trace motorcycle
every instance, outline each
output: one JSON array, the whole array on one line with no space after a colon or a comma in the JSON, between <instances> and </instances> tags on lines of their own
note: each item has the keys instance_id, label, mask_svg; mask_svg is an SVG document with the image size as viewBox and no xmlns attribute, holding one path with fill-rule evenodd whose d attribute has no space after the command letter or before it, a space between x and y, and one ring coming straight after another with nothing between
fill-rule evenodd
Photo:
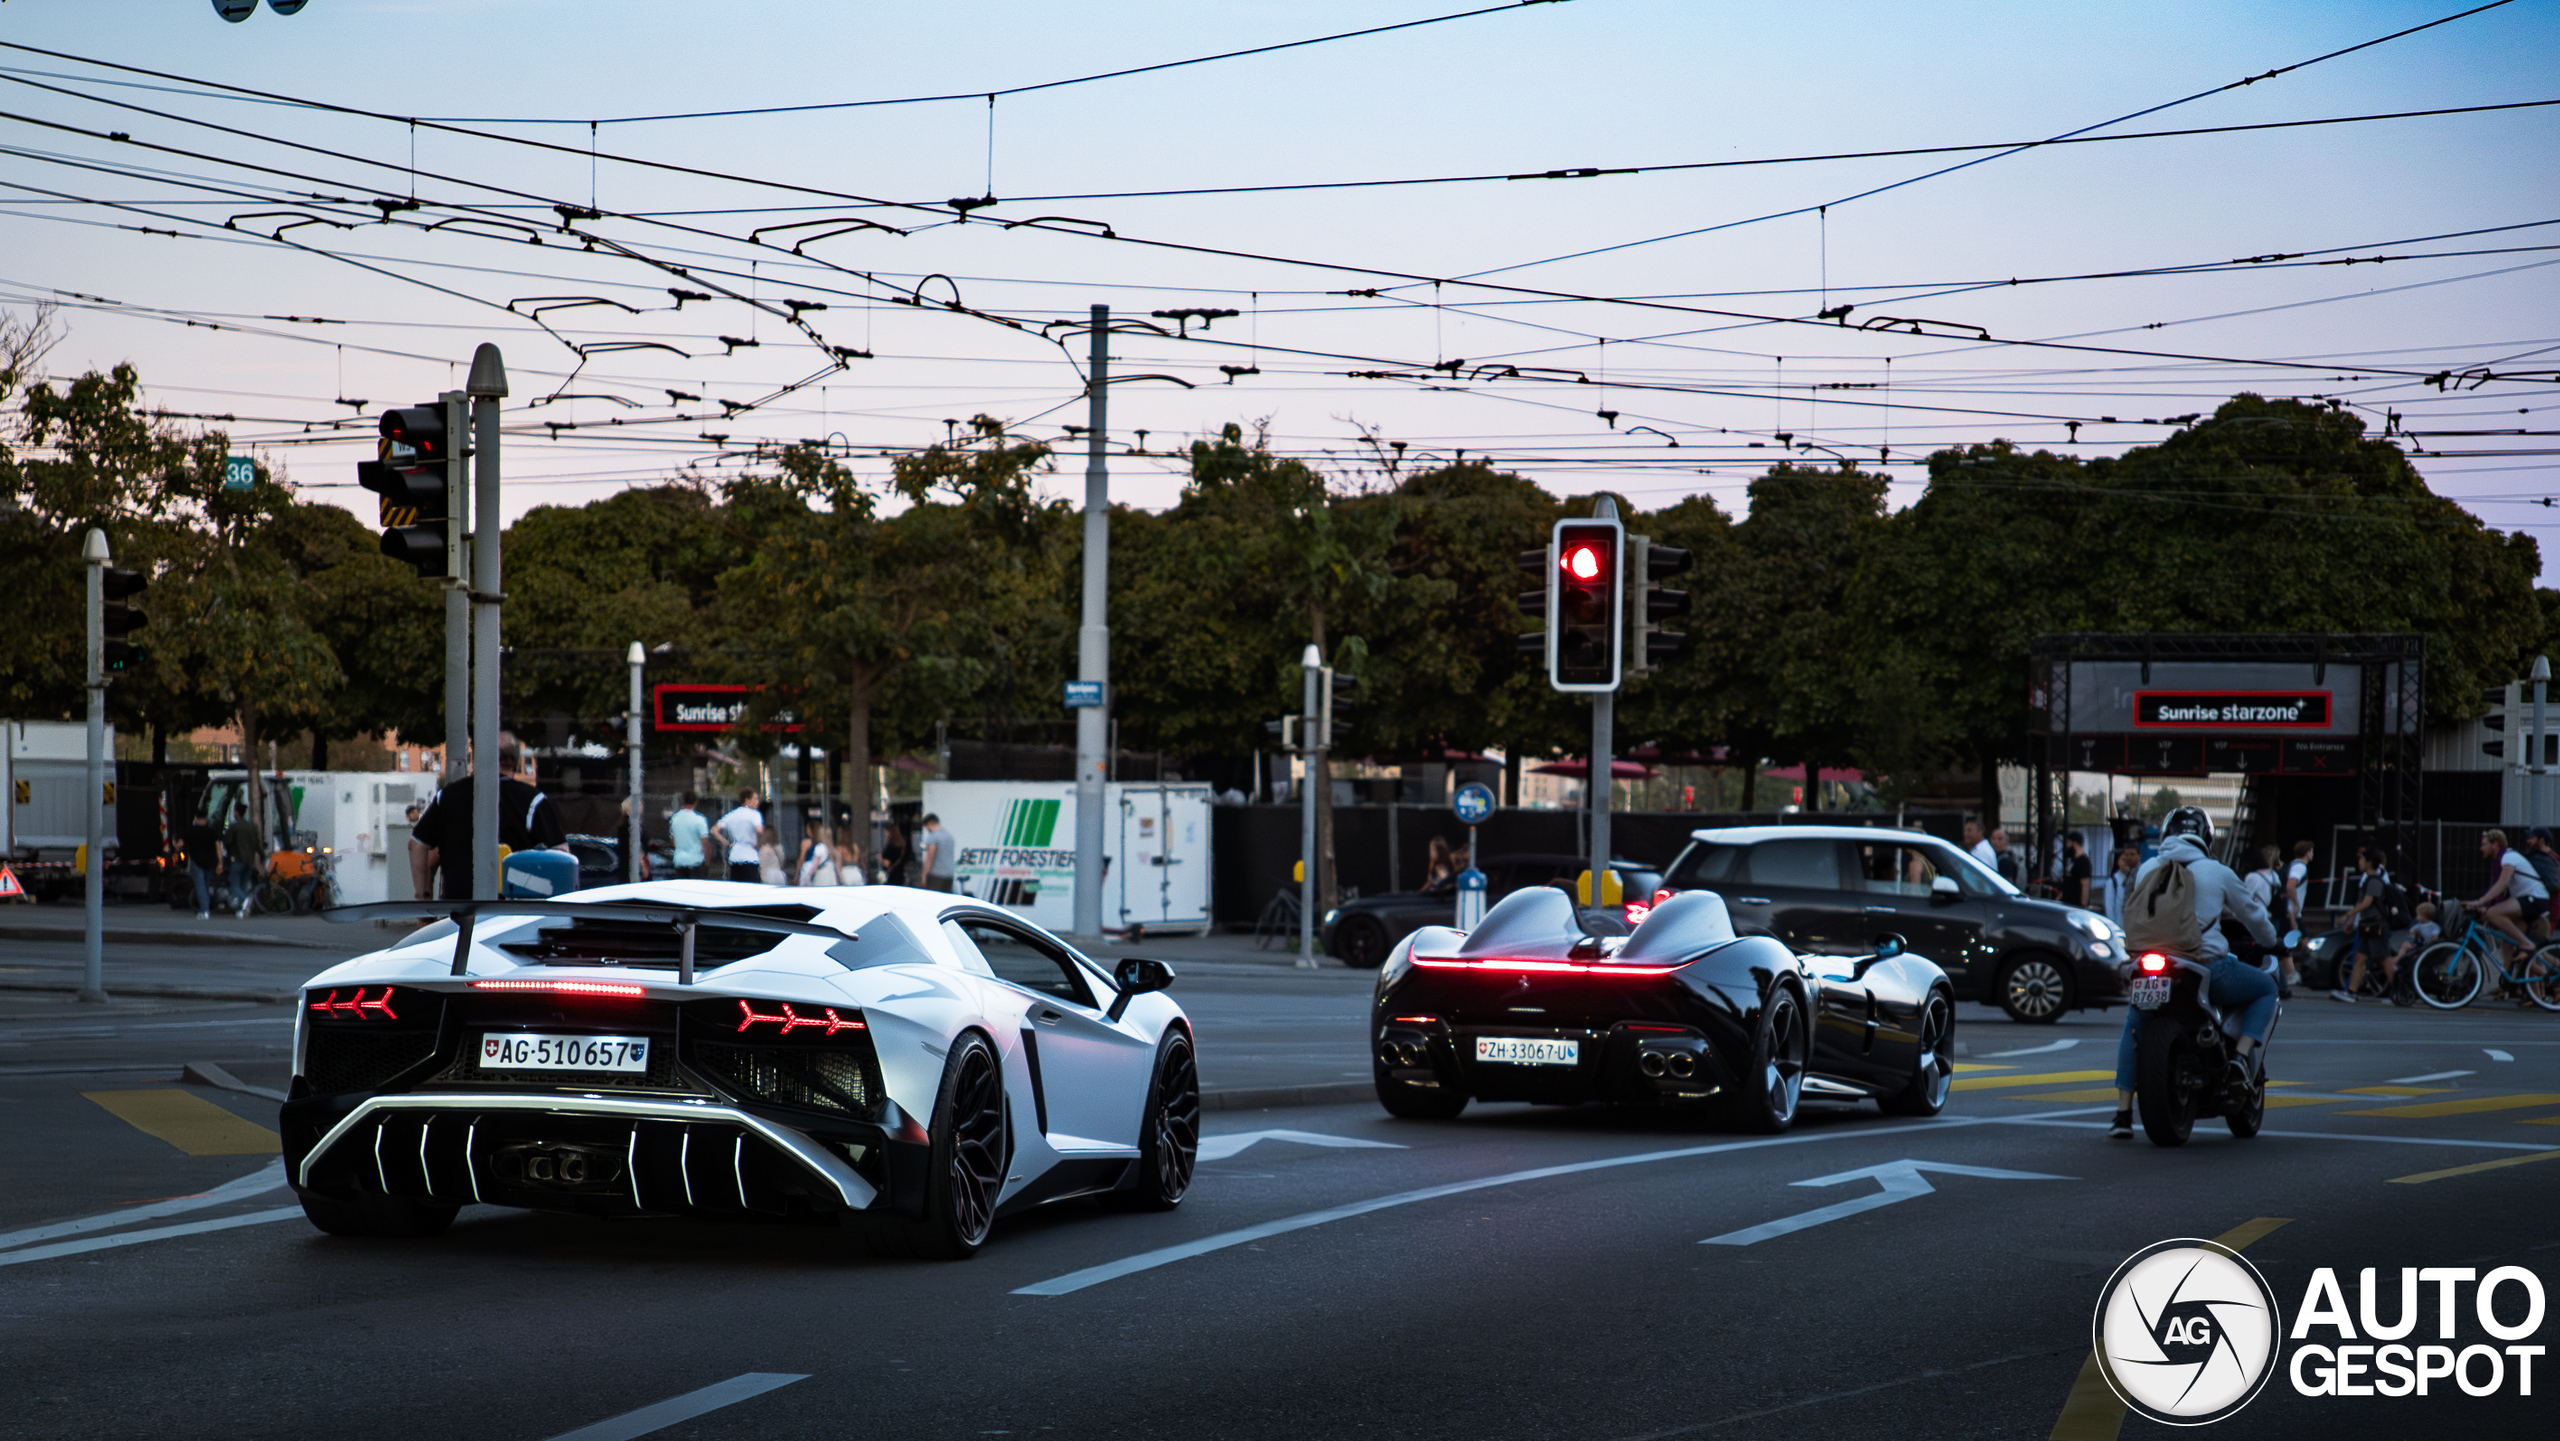
<instances>
[{"instance_id":1,"label":"motorcycle","mask_svg":"<svg viewBox=\"0 0 2560 1441\"><path fill-rule=\"evenodd\" d=\"M2263 1124L2266 1094L2266 1051L2274 1030L2260 1046L2250 1086L2237 1092L2225 1085L2224 1071L2242 1033L2240 1011L2224 1012L2210 999L2209 966L2162 952L2146 952L2129 965L2130 1003L2140 1016L2136 1037L2136 1108L2145 1133L2156 1146L2173 1147L2185 1144L2198 1117L2221 1116L2237 1139L2255 1136Z\"/></svg>"}]
</instances>

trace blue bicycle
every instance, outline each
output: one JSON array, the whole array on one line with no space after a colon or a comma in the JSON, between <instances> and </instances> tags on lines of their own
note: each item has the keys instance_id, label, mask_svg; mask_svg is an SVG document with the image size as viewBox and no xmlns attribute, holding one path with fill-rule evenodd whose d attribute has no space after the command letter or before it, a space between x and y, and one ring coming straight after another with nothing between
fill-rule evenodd
<instances>
[{"instance_id":1,"label":"blue bicycle","mask_svg":"<svg viewBox=\"0 0 2560 1441\"><path fill-rule=\"evenodd\" d=\"M2417 996L2429 1006L2444 1010L2460 1009L2475 1000L2490 973L2544 1011L2560 1011L2560 943L2548 944L2524 956L2517 971L2508 971L2503 957L2510 944L2494 929L2484 924L2477 910L2465 910L2465 929L2459 940L2442 940L2420 952L2411 962L2409 982Z\"/></svg>"}]
</instances>

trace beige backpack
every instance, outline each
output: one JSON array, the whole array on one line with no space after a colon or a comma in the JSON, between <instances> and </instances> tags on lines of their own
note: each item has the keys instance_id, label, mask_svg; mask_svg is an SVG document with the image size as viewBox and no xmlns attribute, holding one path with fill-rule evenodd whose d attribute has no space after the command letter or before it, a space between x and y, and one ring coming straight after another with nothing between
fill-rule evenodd
<instances>
[{"instance_id":1,"label":"beige backpack","mask_svg":"<svg viewBox=\"0 0 2560 1441\"><path fill-rule=\"evenodd\" d=\"M2172 861L2158 866L2136 884L2122 906L2126 943L2136 953L2159 951L2193 959L2201 946L2201 926L2195 911L2195 885L2186 864Z\"/></svg>"}]
</instances>

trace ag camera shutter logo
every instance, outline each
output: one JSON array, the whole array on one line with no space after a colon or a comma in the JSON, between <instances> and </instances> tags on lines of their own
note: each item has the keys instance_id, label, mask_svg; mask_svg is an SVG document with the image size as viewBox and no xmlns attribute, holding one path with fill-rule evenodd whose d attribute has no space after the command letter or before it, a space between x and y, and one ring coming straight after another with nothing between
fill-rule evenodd
<instances>
[{"instance_id":1,"label":"ag camera shutter logo","mask_svg":"<svg viewBox=\"0 0 2560 1441\"><path fill-rule=\"evenodd\" d=\"M2137 1253L2120 1266L2101 1293L2093 1321L2093 1345L2108 1383L2129 1408L2166 1425L2197 1426L2225 1419L2253 1400L2274 1370L2282 1331L2277 1303L2261 1275L2236 1253L2208 1241L2185 1238L2162 1241Z\"/></svg>"}]
</instances>

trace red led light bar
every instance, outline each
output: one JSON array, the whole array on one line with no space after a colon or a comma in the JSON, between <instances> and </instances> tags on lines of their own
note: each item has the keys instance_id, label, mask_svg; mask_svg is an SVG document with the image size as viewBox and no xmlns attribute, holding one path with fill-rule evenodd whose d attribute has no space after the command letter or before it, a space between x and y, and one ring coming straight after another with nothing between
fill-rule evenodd
<instances>
[{"instance_id":1,"label":"red led light bar","mask_svg":"<svg viewBox=\"0 0 2560 1441\"><path fill-rule=\"evenodd\" d=\"M626 998L643 998L646 994L646 988L640 984L593 981L482 980L471 983L474 989L514 992L532 992L569 995Z\"/></svg>"},{"instance_id":2,"label":"red led light bar","mask_svg":"<svg viewBox=\"0 0 2560 1441\"><path fill-rule=\"evenodd\" d=\"M848 1020L839 1017L834 1007L825 1007L825 1017L803 1016L795 1011L790 1003L780 1003L780 1014L763 1014L755 1012L748 1001L742 998L738 1002L743 1017L735 1030L742 1033L758 1022L772 1022L783 1035L802 1027L823 1027L823 1034L831 1036L840 1030L867 1030L866 1023L859 1018Z\"/></svg>"},{"instance_id":3,"label":"red led light bar","mask_svg":"<svg viewBox=\"0 0 2560 1441\"><path fill-rule=\"evenodd\" d=\"M1603 962L1591 963L1522 959L1485 959L1479 960L1413 957L1412 964L1423 968L1499 972L1532 972L1593 973L1610 975L1651 976L1663 975L1684 968L1687 963L1667 966L1637 966Z\"/></svg>"},{"instance_id":4,"label":"red led light bar","mask_svg":"<svg viewBox=\"0 0 2560 1441\"><path fill-rule=\"evenodd\" d=\"M323 1000L311 1002L306 1009L331 1016L358 1019L399 1019L388 1007L394 989L386 985L379 996L368 1001L365 987L358 987L351 999L340 1001L338 990L333 988Z\"/></svg>"}]
</instances>

